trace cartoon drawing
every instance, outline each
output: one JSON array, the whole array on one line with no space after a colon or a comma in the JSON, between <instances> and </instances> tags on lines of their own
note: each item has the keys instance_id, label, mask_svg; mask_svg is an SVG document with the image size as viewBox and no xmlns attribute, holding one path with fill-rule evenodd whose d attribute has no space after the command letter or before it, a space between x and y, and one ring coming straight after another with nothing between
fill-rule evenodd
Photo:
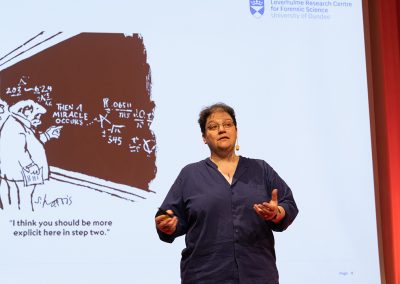
<instances>
[{"instance_id":1,"label":"cartoon drawing","mask_svg":"<svg viewBox=\"0 0 400 284\"><path fill-rule=\"evenodd\" d=\"M132 202L145 200L147 194L154 193L149 187L157 172L156 159L157 146L156 137L151 128L154 118L155 104L151 97L151 73L143 38L138 34L81 33L51 46L0 71L0 91L1 99L6 102L0 125L1 132L0 169L1 182L0 187L0 205L17 204L21 207L31 202L34 193L33 205L36 209L48 207L68 206L72 205L72 189L84 190L89 189L102 194ZM31 39L19 54L37 49L46 33L42 33ZM50 42L61 34L57 33L54 37L49 37L43 40ZM20 58L16 55L6 62L14 62ZM58 137L57 143L44 143ZM24 159L14 158L25 153Z\"/></svg>"},{"instance_id":2,"label":"cartoon drawing","mask_svg":"<svg viewBox=\"0 0 400 284\"><path fill-rule=\"evenodd\" d=\"M2 206L5 206L5 200L8 199L8 205L16 203L19 209L24 208L30 208L34 211L32 199L37 184L41 184L49 178L49 171L44 144L50 140L59 138L62 126L52 126L42 133L37 133L36 129L41 123L41 116L46 113L46 109L42 106L32 100L22 100L9 107L9 115L5 120L0 130L0 155L1 159L0 170L0 174L1 182L6 182L6 187L1 187L1 191Z\"/></svg>"}]
</instances>

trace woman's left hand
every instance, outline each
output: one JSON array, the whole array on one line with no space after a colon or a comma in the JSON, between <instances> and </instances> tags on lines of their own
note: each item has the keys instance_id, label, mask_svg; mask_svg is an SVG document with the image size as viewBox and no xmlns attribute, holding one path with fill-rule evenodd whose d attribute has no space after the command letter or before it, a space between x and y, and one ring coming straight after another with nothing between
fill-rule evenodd
<instances>
[{"instance_id":1,"label":"woman's left hand","mask_svg":"<svg viewBox=\"0 0 400 284\"><path fill-rule=\"evenodd\" d=\"M278 203L278 191L277 189L273 189L271 196L271 200L268 202L264 202L261 204L254 204L253 208L258 215L265 220L270 221L277 223L284 218L284 211L283 207L279 206Z\"/></svg>"}]
</instances>

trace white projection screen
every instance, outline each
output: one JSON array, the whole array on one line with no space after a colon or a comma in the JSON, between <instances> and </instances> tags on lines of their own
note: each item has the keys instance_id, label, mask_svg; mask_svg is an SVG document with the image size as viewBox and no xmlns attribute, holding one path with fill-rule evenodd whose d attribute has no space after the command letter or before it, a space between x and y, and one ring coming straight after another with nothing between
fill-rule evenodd
<instances>
[{"instance_id":1,"label":"white projection screen","mask_svg":"<svg viewBox=\"0 0 400 284\"><path fill-rule=\"evenodd\" d=\"M0 128L1 207L0 214L0 283L9 284L31 283L39 284L56 283L180 283L179 264L185 238L181 237L171 244L160 241L155 229L154 215L182 167L208 157L210 152L203 142L197 120L201 108L217 102L224 102L232 106L237 114L240 155L266 160L291 187L299 209L299 216L285 232L275 233L277 262L281 283L370 284L380 283L379 263L363 24L361 0L325 1L254 1L123 1L26 1L2 2L0 38ZM18 188L6 180L5 173L11 168L5 163L23 150L13 137L16 128L7 127L7 119L15 111L14 104L33 102L44 108L38 129L52 137L43 145L50 173L44 164L38 175L25 174ZM17 207L16 190L26 193ZM32 205L26 198L34 186Z\"/></svg>"}]
</instances>

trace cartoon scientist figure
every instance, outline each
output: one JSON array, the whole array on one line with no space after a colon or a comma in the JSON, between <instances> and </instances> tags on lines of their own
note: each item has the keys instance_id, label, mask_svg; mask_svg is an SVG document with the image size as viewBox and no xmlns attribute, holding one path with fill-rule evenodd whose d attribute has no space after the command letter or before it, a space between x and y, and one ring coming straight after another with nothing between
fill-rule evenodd
<instances>
[{"instance_id":1,"label":"cartoon scientist figure","mask_svg":"<svg viewBox=\"0 0 400 284\"><path fill-rule=\"evenodd\" d=\"M51 139L58 139L62 126L52 126L42 133L37 133L36 129L41 123L41 116L47 112L44 107L32 100L22 100L9 107L9 114L3 123L0 130L0 178L2 183L5 182L6 186L0 185L1 195L0 206L11 205L17 205L19 209L27 208L33 210L33 197L36 185L41 184L49 178L49 168L44 147L44 144Z\"/></svg>"}]
</instances>

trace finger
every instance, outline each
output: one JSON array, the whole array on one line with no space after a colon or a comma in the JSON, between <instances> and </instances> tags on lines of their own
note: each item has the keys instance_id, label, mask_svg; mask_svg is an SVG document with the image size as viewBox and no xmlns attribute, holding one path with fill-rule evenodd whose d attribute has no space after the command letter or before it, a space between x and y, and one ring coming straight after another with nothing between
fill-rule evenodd
<instances>
[{"instance_id":1,"label":"finger","mask_svg":"<svg viewBox=\"0 0 400 284\"><path fill-rule=\"evenodd\" d=\"M269 220L273 218L274 215L273 212L265 210L264 211L264 206L255 204L253 207L257 214L258 215L263 219L265 220Z\"/></svg>"},{"instance_id":2,"label":"finger","mask_svg":"<svg viewBox=\"0 0 400 284\"><path fill-rule=\"evenodd\" d=\"M264 214L264 210L260 207L260 205L255 204L253 207L257 214L261 216L262 218Z\"/></svg>"},{"instance_id":3,"label":"finger","mask_svg":"<svg viewBox=\"0 0 400 284\"><path fill-rule=\"evenodd\" d=\"M258 212L261 212L261 209L259 204L254 204L253 208Z\"/></svg>"},{"instance_id":4,"label":"finger","mask_svg":"<svg viewBox=\"0 0 400 284\"><path fill-rule=\"evenodd\" d=\"M176 227L178 223L178 219L179 218L175 217L172 219L173 221L171 225L171 227L175 232Z\"/></svg>"},{"instance_id":5,"label":"finger","mask_svg":"<svg viewBox=\"0 0 400 284\"><path fill-rule=\"evenodd\" d=\"M261 211L266 213L272 210L271 206L270 205L270 204L263 202L265 203L260 204L259 206L260 210L263 210Z\"/></svg>"},{"instance_id":6,"label":"finger","mask_svg":"<svg viewBox=\"0 0 400 284\"><path fill-rule=\"evenodd\" d=\"M163 221L164 222L160 223L159 228L162 232L169 234L171 234L175 232L178 219L175 217L173 218L168 218L170 219Z\"/></svg>"},{"instance_id":7,"label":"finger","mask_svg":"<svg viewBox=\"0 0 400 284\"><path fill-rule=\"evenodd\" d=\"M263 212L257 211L259 212L256 212L258 216L259 216L263 219L265 219L265 214Z\"/></svg>"},{"instance_id":8,"label":"finger","mask_svg":"<svg viewBox=\"0 0 400 284\"><path fill-rule=\"evenodd\" d=\"M174 218L167 218L164 222L166 226L171 226L173 224L174 220L176 217L172 217Z\"/></svg>"},{"instance_id":9,"label":"finger","mask_svg":"<svg viewBox=\"0 0 400 284\"><path fill-rule=\"evenodd\" d=\"M164 210L160 208L159 209L158 216L165 216L167 218L172 218L174 213L173 212L172 210Z\"/></svg>"},{"instance_id":10,"label":"finger","mask_svg":"<svg viewBox=\"0 0 400 284\"><path fill-rule=\"evenodd\" d=\"M262 212L262 214L267 215L271 215L273 211L273 210L270 206L266 205L265 206L264 204L260 206L260 208Z\"/></svg>"},{"instance_id":11,"label":"finger","mask_svg":"<svg viewBox=\"0 0 400 284\"><path fill-rule=\"evenodd\" d=\"M168 215L159 215L155 217L156 222L160 222L168 217L166 216Z\"/></svg>"},{"instance_id":12,"label":"finger","mask_svg":"<svg viewBox=\"0 0 400 284\"><path fill-rule=\"evenodd\" d=\"M273 201L277 203L278 201L278 191L277 189L273 189L271 196L271 201Z\"/></svg>"},{"instance_id":13,"label":"finger","mask_svg":"<svg viewBox=\"0 0 400 284\"><path fill-rule=\"evenodd\" d=\"M177 221L177 217L172 217L174 218L167 217L167 218L163 220L160 222L160 226L163 227L167 228L172 227L172 226L175 221L176 219Z\"/></svg>"},{"instance_id":14,"label":"finger","mask_svg":"<svg viewBox=\"0 0 400 284\"><path fill-rule=\"evenodd\" d=\"M276 211L277 205L269 203L264 203L263 202L262 207L265 211L273 211L274 213L275 209Z\"/></svg>"},{"instance_id":15,"label":"finger","mask_svg":"<svg viewBox=\"0 0 400 284\"><path fill-rule=\"evenodd\" d=\"M166 215L160 215L156 217L155 220L157 224L158 224L165 220L170 219L170 217Z\"/></svg>"},{"instance_id":16,"label":"finger","mask_svg":"<svg viewBox=\"0 0 400 284\"><path fill-rule=\"evenodd\" d=\"M164 220L162 221L157 224L157 228L162 231L166 230L168 227L168 223L167 223L168 221L166 220Z\"/></svg>"}]
</instances>

